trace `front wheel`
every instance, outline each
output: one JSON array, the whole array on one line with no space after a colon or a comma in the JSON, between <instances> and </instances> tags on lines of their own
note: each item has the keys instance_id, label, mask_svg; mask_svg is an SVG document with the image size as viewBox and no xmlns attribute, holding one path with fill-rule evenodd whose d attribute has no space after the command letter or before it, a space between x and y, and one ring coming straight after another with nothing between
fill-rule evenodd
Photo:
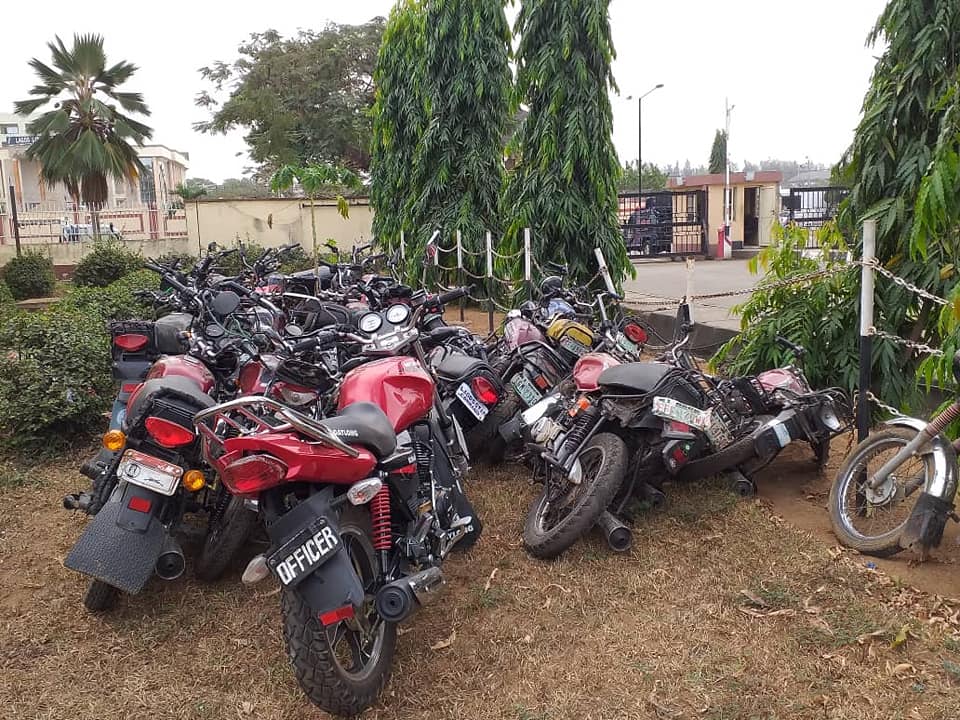
<instances>
[{"instance_id":1,"label":"front wheel","mask_svg":"<svg viewBox=\"0 0 960 720\"><path fill-rule=\"evenodd\" d=\"M505 391L505 395L500 401L488 414L476 431L477 437L485 440L484 445L478 450L478 457L483 459L487 464L495 465L503 462L507 454L508 444L499 431L500 426L510 420L519 412L523 410L523 402L511 388L507 387Z\"/></svg>"},{"instance_id":2,"label":"front wheel","mask_svg":"<svg viewBox=\"0 0 960 720\"><path fill-rule=\"evenodd\" d=\"M885 463L916 437L916 432L901 427L876 433L860 443L846 459L832 485L828 503L832 528L841 543L863 553L882 557L896 554L902 550L899 539L916 503L933 472L931 455L912 455L894 470L883 484L874 489L867 487L866 480L874 476Z\"/></svg>"},{"instance_id":3,"label":"front wheel","mask_svg":"<svg viewBox=\"0 0 960 720\"><path fill-rule=\"evenodd\" d=\"M333 715L356 716L375 702L390 678L397 636L397 625L384 622L376 612L374 602L375 583L379 575L378 555L372 546L369 516L365 510L348 508L340 519L340 538L368 595L356 619L341 621L326 627L320 624L317 616L294 590L284 588L281 599L281 608L287 652L300 687L312 703Z\"/></svg>"},{"instance_id":4,"label":"front wheel","mask_svg":"<svg viewBox=\"0 0 960 720\"><path fill-rule=\"evenodd\" d=\"M559 487L548 479L544 484L544 492L535 500L528 513L523 532L523 543L529 554L541 559L551 559L558 556L571 546L582 536L588 533L615 496L623 481L628 466L628 450L623 440L615 434L599 433L587 444L578 457L579 473L576 482L565 477Z\"/></svg>"}]
</instances>

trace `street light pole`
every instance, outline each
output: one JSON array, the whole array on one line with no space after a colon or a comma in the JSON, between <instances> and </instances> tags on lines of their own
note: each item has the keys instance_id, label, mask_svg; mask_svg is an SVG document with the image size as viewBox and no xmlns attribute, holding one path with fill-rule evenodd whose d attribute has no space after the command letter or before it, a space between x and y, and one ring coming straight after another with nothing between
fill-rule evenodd
<instances>
[{"instance_id":1,"label":"street light pole","mask_svg":"<svg viewBox=\"0 0 960 720\"><path fill-rule=\"evenodd\" d=\"M659 82L657 85L638 97L638 159L637 163L638 177L638 204L639 202L639 195L642 194L642 100L656 90L665 86Z\"/></svg>"},{"instance_id":2,"label":"street light pole","mask_svg":"<svg viewBox=\"0 0 960 720\"><path fill-rule=\"evenodd\" d=\"M724 243L722 257L725 258L732 256L732 245L730 241L730 230L732 195L730 185L729 150L730 115L735 106L730 105L728 99L725 97L725 133L724 152L725 156L724 199Z\"/></svg>"}]
</instances>

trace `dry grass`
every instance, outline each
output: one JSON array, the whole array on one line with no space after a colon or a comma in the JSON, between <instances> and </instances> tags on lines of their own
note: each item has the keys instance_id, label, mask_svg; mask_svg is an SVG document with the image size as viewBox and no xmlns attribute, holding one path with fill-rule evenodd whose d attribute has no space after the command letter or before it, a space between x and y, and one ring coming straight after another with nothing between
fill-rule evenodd
<instances>
[{"instance_id":1,"label":"dry grass","mask_svg":"<svg viewBox=\"0 0 960 720\"><path fill-rule=\"evenodd\" d=\"M761 501L738 501L719 484L675 489L666 508L645 518L635 529L635 546L627 556L613 556L595 536L554 564L531 561L519 545L519 529L532 492L519 468L478 474L471 489L487 528L477 549L448 561L445 595L403 630L394 676L381 705L367 713L370 718L504 718L534 720L609 718L953 718L960 688L960 605L904 587L777 519ZM253 591L240 587L236 574L216 585L201 586L189 578L168 584L152 583L142 595L129 599L107 620L88 616L79 605L85 582L60 565L84 521L57 508L60 495L79 486L75 457L37 473L0 491L0 716L14 718L316 718L322 715L303 700L287 667L279 632L278 600L269 583ZM456 633L450 648L432 651L430 646ZM905 627L905 640L895 649L892 644Z\"/></svg>"}]
</instances>

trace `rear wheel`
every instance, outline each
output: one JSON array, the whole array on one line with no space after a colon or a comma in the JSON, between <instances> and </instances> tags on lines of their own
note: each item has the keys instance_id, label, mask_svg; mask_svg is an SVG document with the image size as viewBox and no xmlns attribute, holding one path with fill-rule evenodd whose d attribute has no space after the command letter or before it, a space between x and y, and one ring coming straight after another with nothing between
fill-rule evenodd
<instances>
[{"instance_id":1,"label":"rear wheel","mask_svg":"<svg viewBox=\"0 0 960 720\"><path fill-rule=\"evenodd\" d=\"M543 493L535 500L528 513L523 532L523 543L528 552L537 558L550 559L558 556L589 531L613 499L624 479L628 463L628 450L623 440L614 434L600 433L593 438L581 452L578 460L580 469L578 482L565 478L554 483L548 476Z\"/></svg>"},{"instance_id":2,"label":"rear wheel","mask_svg":"<svg viewBox=\"0 0 960 720\"><path fill-rule=\"evenodd\" d=\"M195 574L198 579L205 581L214 581L221 577L247 541L257 522L257 514L246 508L242 498L233 496L222 513L211 515L207 533L201 553L195 564Z\"/></svg>"},{"instance_id":3,"label":"rear wheel","mask_svg":"<svg viewBox=\"0 0 960 720\"><path fill-rule=\"evenodd\" d=\"M83 600L83 603L87 610L93 613L101 613L111 610L115 606L119 596L120 590L113 586L99 580L91 580L89 584Z\"/></svg>"},{"instance_id":4,"label":"rear wheel","mask_svg":"<svg viewBox=\"0 0 960 720\"><path fill-rule=\"evenodd\" d=\"M883 431L870 436L856 447L839 470L831 488L828 505L833 530L842 544L864 553L883 557L895 554L902 550L899 540L916 501L922 494L932 472L930 456L911 456L895 469L884 483L875 489L866 488L864 479L873 477L879 469L916 436L916 432L902 427Z\"/></svg>"},{"instance_id":5,"label":"rear wheel","mask_svg":"<svg viewBox=\"0 0 960 720\"><path fill-rule=\"evenodd\" d=\"M499 464L503 462L509 449L507 443L499 432L500 426L510 420L519 412L523 410L523 405L521 400L509 386L505 391L505 395L498 404L489 413L482 424L487 441L484 448L479 449L479 455L487 464Z\"/></svg>"},{"instance_id":6,"label":"rear wheel","mask_svg":"<svg viewBox=\"0 0 960 720\"><path fill-rule=\"evenodd\" d=\"M378 554L372 546L369 516L365 510L347 508L340 520L340 538L366 590L367 597L357 619L342 621L326 627L321 624L316 615L295 591L286 589L282 592L281 607L287 652L299 685L310 701L325 711L336 715L355 716L374 703L390 677L397 636L397 625L384 622L376 612L374 602L375 584L380 573Z\"/></svg>"}]
</instances>

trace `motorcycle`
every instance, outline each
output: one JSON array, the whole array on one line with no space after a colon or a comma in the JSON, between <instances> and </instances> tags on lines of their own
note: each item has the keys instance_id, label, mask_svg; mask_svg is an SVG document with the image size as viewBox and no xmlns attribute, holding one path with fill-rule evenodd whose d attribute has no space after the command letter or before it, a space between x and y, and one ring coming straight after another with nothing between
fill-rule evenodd
<instances>
[{"instance_id":1,"label":"motorcycle","mask_svg":"<svg viewBox=\"0 0 960 720\"><path fill-rule=\"evenodd\" d=\"M375 701L390 677L399 624L434 597L443 580L441 563L455 546L466 547L477 541L483 527L461 486L463 446L437 395L435 378L426 359L416 326L423 309L418 307L405 323L368 319L354 332L339 330L317 334L315 342L355 343L375 359L347 371L338 392L338 414L318 421L268 397L243 397L199 411L193 421L203 438L204 456L234 495L255 501L270 538L269 551L252 559L242 577L248 585L274 575L281 585L281 608L288 654L301 689L313 703L333 714L356 715Z\"/></svg>"}]
</instances>

